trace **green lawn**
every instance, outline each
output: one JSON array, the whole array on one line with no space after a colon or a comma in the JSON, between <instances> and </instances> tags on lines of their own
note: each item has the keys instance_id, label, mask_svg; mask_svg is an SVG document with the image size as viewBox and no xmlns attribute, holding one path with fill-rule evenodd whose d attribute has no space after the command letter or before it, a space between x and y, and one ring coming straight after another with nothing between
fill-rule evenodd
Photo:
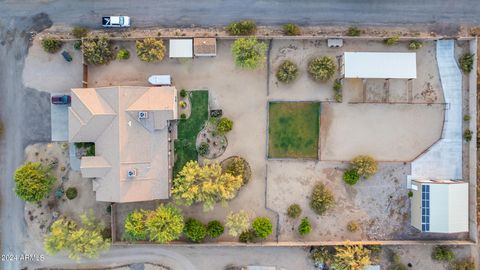
<instances>
[{"instance_id":1,"label":"green lawn","mask_svg":"<svg viewBox=\"0 0 480 270\"><path fill-rule=\"evenodd\" d=\"M208 119L208 91L190 91L191 110L191 114L189 118L179 120L178 125L178 137L174 144L175 150L176 160L174 164L173 175L175 177L177 173L181 170L186 163L191 160L197 160L198 156L195 144L197 135L202 129L205 123Z\"/></svg>"},{"instance_id":2,"label":"green lawn","mask_svg":"<svg viewBox=\"0 0 480 270\"><path fill-rule=\"evenodd\" d=\"M320 103L316 102L271 102L269 105L269 117L268 158L318 158L318 151L319 131L320 121L319 117L320 111Z\"/></svg>"}]
</instances>

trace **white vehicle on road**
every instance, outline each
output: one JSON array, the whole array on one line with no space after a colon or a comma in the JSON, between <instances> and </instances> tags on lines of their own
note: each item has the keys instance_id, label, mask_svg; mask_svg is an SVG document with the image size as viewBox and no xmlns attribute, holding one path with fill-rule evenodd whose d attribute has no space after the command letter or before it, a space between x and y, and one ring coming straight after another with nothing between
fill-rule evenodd
<instances>
[{"instance_id":1,"label":"white vehicle on road","mask_svg":"<svg viewBox=\"0 0 480 270\"><path fill-rule=\"evenodd\" d=\"M130 27L130 17L128 16L105 16L103 17L102 18L102 26L105 27Z\"/></svg>"}]
</instances>

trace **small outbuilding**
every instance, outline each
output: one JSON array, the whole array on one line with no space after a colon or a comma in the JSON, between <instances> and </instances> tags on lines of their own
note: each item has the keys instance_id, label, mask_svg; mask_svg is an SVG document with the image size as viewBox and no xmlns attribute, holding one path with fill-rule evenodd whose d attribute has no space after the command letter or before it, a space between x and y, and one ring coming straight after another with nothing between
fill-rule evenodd
<instances>
[{"instance_id":1,"label":"small outbuilding","mask_svg":"<svg viewBox=\"0 0 480 270\"><path fill-rule=\"evenodd\" d=\"M197 57L211 57L216 56L216 38L194 38L194 55Z\"/></svg>"},{"instance_id":2,"label":"small outbuilding","mask_svg":"<svg viewBox=\"0 0 480 270\"><path fill-rule=\"evenodd\" d=\"M416 53L395 53L373 52L345 52L343 58L343 72L344 78L376 79L415 79L417 74L416 67Z\"/></svg>"},{"instance_id":3,"label":"small outbuilding","mask_svg":"<svg viewBox=\"0 0 480 270\"><path fill-rule=\"evenodd\" d=\"M193 40L191 39L170 39L169 42L169 57L172 58L193 58Z\"/></svg>"},{"instance_id":4,"label":"small outbuilding","mask_svg":"<svg viewBox=\"0 0 480 270\"><path fill-rule=\"evenodd\" d=\"M468 232L469 228L469 217L468 213L469 209L468 183L463 181L441 180L442 181L424 180L413 180L411 185L413 195L411 199L411 225L423 232L442 233L451 233Z\"/></svg>"}]
</instances>

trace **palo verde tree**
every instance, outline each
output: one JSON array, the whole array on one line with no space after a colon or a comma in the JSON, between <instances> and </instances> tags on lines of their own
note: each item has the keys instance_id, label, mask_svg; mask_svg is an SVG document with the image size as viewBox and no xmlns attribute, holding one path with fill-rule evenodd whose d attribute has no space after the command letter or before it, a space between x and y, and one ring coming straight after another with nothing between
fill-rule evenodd
<instances>
[{"instance_id":1,"label":"palo verde tree","mask_svg":"<svg viewBox=\"0 0 480 270\"><path fill-rule=\"evenodd\" d=\"M256 38L253 37L249 38L240 38L235 41L232 46L231 51L236 65L241 68L248 69L255 69L263 65L266 61L266 57L267 45L263 42L259 42Z\"/></svg>"}]
</instances>

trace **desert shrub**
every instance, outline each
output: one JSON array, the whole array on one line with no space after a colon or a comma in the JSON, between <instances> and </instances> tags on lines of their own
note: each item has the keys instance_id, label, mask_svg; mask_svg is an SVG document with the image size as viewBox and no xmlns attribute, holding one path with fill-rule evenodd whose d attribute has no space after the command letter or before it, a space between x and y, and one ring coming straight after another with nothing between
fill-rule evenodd
<instances>
[{"instance_id":1,"label":"desert shrub","mask_svg":"<svg viewBox=\"0 0 480 270\"><path fill-rule=\"evenodd\" d=\"M66 190L65 194L67 198L67 199L72 200L76 198L78 194L78 192L76 188L74 187L70 187Z\"/></svg>"},{"instance_id":2,"label":"desert shrub","mask_svg":"<svg viewBox=\"0 0 480 270\"><path fill-rule=\"evenodd\" d=\"M240 38L235 41L232 46L231 51L236 65L241 68L250 69L255 69L260 66L264 64L266 60L266 56L267 46L264 42L258 42L257 39L252 37L253 38Z\"/></svg>"},{"instance_id":3,"label":"desert shrub","mask_svg":"<svg viewBox=\"0 0 480 270\"><path fill-rule=\"evenodd\" d=\"M308 218L309 217L306 217L302 218L301 222L298 228L298 231L301 236L304 236L310 233L312 230L311 224Z\"/></svg>"},{"instance_id":4,"label":"desert shrub","mask_svg":"<svg viewBox=\"0 0 480 270\"><path fill-rule=\"evenodd\" d=\"M285 83L289 83L293 81L297 78L298 74L298 69L297 65L290 61L286 60L279 67L276 73L276 76L279 81Z\"/></svg>"},{"instance_id":5,"label":"desert shrub","mask_svg":"<svg viewBox=\"0 0 480 270\"><path fill-rule=\"evenodd\" d=\"M341 80L338 79L334 81L333 88L334 92L341 92L342 90L342 85Z\"/></svg>"},{"instance_id":6,"label":"desert shrub","mask_svg":"<svg viewBox=\"0 0 480 270\"><path fill-rule=\"evenodd\" d=\"M162 203L156 210L147 212L145 222L148 239L159 243L166 243L178 239L183 231L184 225L184 221L183 216L181 210L175 207L171 206L164 206Z\"/></svg>"},{"instance_id":7,"label":"desert shrub","mask_svg":"<svg viewBox=\"0 0 480 270\"><path fill-rule=\"evenodd\" d=\"M247 184L250 180L251 174L249 170L249 166L246 160L240 157L234 157L228 164L226 167L225 172L230 174L234 176L241 176L243 181L243 185Z\"/></svg>"},{"instance_id":8,"label":"desert shrub","mask_svg":"<svg viewBox=\"0 0 480 270\"><path fill-rule=\"evenodd\" d=\"M209 144L205 142L203 142L199 145L198 150L198 154L202 156L206 156L209 152Z\"/></svg>"},{"instance_id":9,"label":"desert shrub","mask_svg":"<svg viewBox=\"0 0 480 270\"><path fill-rule=\"evenodd\" d=\"M288 217L295 219L299 217L301 215L302 211L300 205L295 203L296 204L292 204L288 207L287 212Z\"/></svg>"},{"instance_id":10,"label":"desert shrub","mask_svg":"<svg viewBox=\"0 0 480 270\"><path fill-rule=\"evenodd\" d=\"M241 177L222 172L222 168L218 163L205 161L203 166L200 166L197 161L189 161L176 176L173 181L173 186L171 190L172 196L178 204L189 206L195 203L203 203L204 211L208 211L213 209L216 202L220 202L224 205L228 204L228 200L233 199L236 195L238 190L242 185L243 181Z\"/></svg>"},{"instance_id":11,"label":"desert shrub","mask_svg":"<svg viewBox=\"0 0 480 270\"><path fill-rule=\"evenodd\" d=\"M390 255L390 258L389 258L392 263L399 263L401 259L400 255L399 255L396 253L392 251Z\"/></svg>"},{"instance_id":12,"label":"desert shrub","mask_svg":"<svg viewBox=\"0 0 480 270\"><path fill-rule=\"evenodd\" d=\"M272 224L270 220L266 217L258 217L253 221L252 226L252 227L255 231L256 236L259 238L264 239L268 237L268 236L272 234Z\"/></svg>"},{"instance_id":13,"label":"desert shrub","mask_svg":"<svg viewBox=\"0 0 480 270\"><path fill-rule=\"evenodd\" d=\"M344 182L348 184L349 185L355 185L358 181L360 177L356 169L349 169L344 172L343 177Z\"/></svg>"},{"instance_id":14,"label":"desert shrub","mask_svg":"<svg viewBox=\"0 0 480 270\"><path fill-rule=\"evenodd\" d=\"M54 53L58 52L61 48L63 44L63 42L62 41L56 38L51 37L47 37L43 39L41 43L44 50L49 53Z\"/></svg>"},{"instance_id":15,"label":"desert shrub","mask_svg":"<svg viewBox=\"0 0 480 270\"><path fill-rule=\"evenodd\" d=\"M409 191L407 194L408 198L412 198L414 194L413 195L413 191Z\"/></svg>"},{"instance_id":16,"label":"desert shrub","mask_svg":"<svg viewBox=\"0 0 480 270\"><path fill-rule=\"evenodd\" d=\"M184 113L183 112L180 116L181 119L186 119L186 114Z\"/></svg>"},{"instance_id":17,"label":"desert shrub","mask_svg":"<svg viewBox=\"0 0 480 270\"><path fill-rule=\"evenodd\" d=\"M308 71L309 73L315 80L320 81L326 81L332 78L335 73L337 67L336 66L335 59L331 57L325 56L321 57L317 57L311 60L310 61L308 65Z\"/></svg>"},{"instance_id":18,"label":"desert shrub","mask_svg":"<svg viewBox=\"0 0 480 270\"><path fill-rule=\"evenodd\" d=\"M29 162L18 168L15 172L14 178L15 184L15 192L18 197L25 201L30 202L37 202L41 200L49 194L56 180L50 173L48 169L39 163Z\"/></svg>"},{"instance_id":19,"label":"desert shrub","mask_svg":"<svg viewBox=\"0 0 480 270\"><path fill-rule=\"evenodd\" d=\"M389 37L383 40L384 44L390 46L394 45L398 43L400 39L399 40L399 36L391 36L393 37Z\"/></svg>"},{"instance_id":20,"label":"desert shrub","mask_svg":"<svg viewBox=\"0 0 480 270\"><path fill-rule=\"evenodd\" d=\"M310 253L310 257L313 261L315 265L320 265L327 266L331 265L334 260L334 256L333 256L332 252L331 252L325 248L321 247L323 248L316 248Z\"/></svg>"},{"instance_id":21,"label":"desert shrub","mask_svg":"<svg viewBox=\"0 0 480 270\"><path fill-rule=\"evenodd\" d=\"M216 238L223 234L224 230L224 226L222 225L220 221L214 220L212 221L211 221L207 224L206 231L207 236L211 238Z\"/></svg>"},{"instance_id":22,"label":"desert shrub","mask_svg":"<svg viewBox=\"0 0 480 270\"><path fill-rule=\"evenodd\" d=\"M475 264L473 259L471 258L463 258L465 259L456 260L452 265L452 270L475 270Z\"/></svg>"},{"instance_id":23,"label":"desert shrub","mask_svg":"<svg viewBox=\"0 0 480 270\"><path fill-rule=\"evenodd\" d=\"M361 155L356 157L352 160L352 168L356 170L356 171L360 177L368 178L373 175L377 172L377 163L372 157L365 155Z\"/></svg>"},{"instance_id":24,"label":"desert shrub","mask_svg":"<svg viewBox=\"0 0 480 270\"><path fill-rule=\"evenodd\" d=\"M239 236L240 234L248 229L250 225L249 218L248 214L245 211L241 210L240 211L236 213L234 212L230 212L227 216L225 222L225 226L228 230L228 234L234 237Z\"/></svg>"},{"instance_id":25,"label":"desert shrub","mask_svg":"<svg viewBox=\"0 0 480 270\"><path fill-rule=\"evenodd\" d=\"M233 126L234 124L232 120L226 117L222 117L218 122L216 127L217 131L221 134L225 134L233 129Z\"/></svg>"},{"instance_id":26,"label":"desert shrub","mask_svg":"<svg viewBox=\"0 0 480 270\"><path fill-rule=\"evenodd\" d=\"M410 51L411 50L415 50L419 49L423 47L423 43L422 42L417 40L414 40L410 42L408 47Z\"/></svg>"},{"instance_id":27,"label":"desert shrub","mask_svg":"<svg viewBox=\"0 0 480 270\"><path fill-rule=\"evenodd\" d=\"M256 24L254 21L250 20L245 20L241 21L235 22L230 23L227 27L227 30L230 35L241 36L247 35L251 35L255 34L256 30Z\"/></svg>"},{"instance_id":28,"label":"desert shrub","mask_svg":"<svg viewBox=\"0 0 480 270\"><path fill-rule=\"evenodd\" d=\"M117 54L117 58L123 60L129 59L130 55L130 53L127 49L123 48L119 50Z\"/></svg>"},{"instance_id":29,"label":"desert shrub","mask_svg":"<svg viewBox=\"0 0 480 270\"><path fill-rule=\"evenodd\" d=\"M460 57L459 62L461 70L465 73L468 73L472 71L474 62L474 54L466 53Z\"/></svg>"},{"instance_id":30,"label":"desert shrub","mask_svg":"<svg viewBox=\"0 0 480 270\"><path fill-rule=\"evenodd\" d=\"M323 183L317 183L314 187L311 194L310 201L310 206L313 211L317 214L319 215L323 215L328 209L332 207L335 202L334 198L332 194L326 187Z\"/></svg>"},{"instance_id":31,"label":"desert shrub","mask_svg":"<svg viewBox=\"0 0 480 270\"><path fill-rule=\"evenodd\" d=\"M360 226L359 225L359 224L354 221L350 221L347 225L347 230L350 232L356 232L358 231Z\"/></svg>"},{"instance_id":32,"label":"desert shrub","mask_svg":"<svg viewBox=\"0 0 480 270\"><path fill-rule=\"evenodd\" d=\"M135 240L141 240L139 241L147 240L147 229L145 221L147 212L141 209L129 213L125 219L124 226L124 233L123 238L128 241Z\"/></svg>"},{"instance_id":33,"label":"desert shrub","mask_svg":"<svg viewBox=\"0 0 480 270\"><path fill-rule=\"evenodd\" d=\"M471 141L471 140L473 136L473 132L471 130L467 129L466 131L465 129L463 136L466 142L467 140L467 142Z\"/></svg>"},{"instance_id":34,"label":"desert shrub","mask_svg":"<svg viewBox=\"0 0 480 270\"><path fill-rule=\"evenodd\" d=\"M160 61L164 59L166 49L164 44L162 40L159 40L155 38L144 38L146 39L136 41L136 51L138 58L142 61L149 62Z\"/></svg>"},{"instance_id":35,"label":"desert shrub","mask_svg":"<svg viewBox=\"0 0 480 270\"><path fill-rule=\"evenodd\" d=\"M407 270L407 267L401 263L395 263L391 265L386 269L389 270Z\"/></svg>"},{"instance_id":36,"label":"desert shrub","mask_svg":"<svg viewBox=\"0 0 480 270\"><path fill-rule=\"evenodd\" d=\"M84 27L74 27L72 30L72 34L75 38L79 39L82 38L86 36L88 32L88 29Z\"/></svg>"},{"instance_id":37,"label":"desert shrub","mask_svg":"<svg viewBox=\"0 0 480 270\"><path fill-rule=\"evenodd\" d=\"M360 28L353 26L351 27L349 27L346 33L347 36L360 36L363 32Z\"/></svg>"},{"instance_id":38,"label":"desert shrub","mask_svg":"<svg viewBox=\"0 0 480 270\"><path fill-rule=\"evenodd\" d=\"M111 42L106 36L97 37L92 39L84 40L82 44L82 48L86 62L90 64L99 65L108 63L109 61L113 59L114 55Z\"/></svg>"},{"instance_id":39,"label":"desert shrub","mask_svg":"<svg viewBox=\"0 0 480 270\"><path fill-rule=\"evenodd\" d=\"M366 248L361 245L350 245L348 244L344 246L336 247L336 252L334 256L334 261L332 265L333 270L334 269L357 270L361 270L365 267L372 264L370 257L370 250Z\"/></svg>"},{"instance_id":40,"label":"desert shrub","mask_svg":"<svg viewBox=\"0 0 480 270\"><path fill-rule=\"evenodd\" d=\"M190 240L194 242L202 242L206 236L207 234L207 230L204 224L197 220L192 218L188 218L185 224L183 231L184 235Z\"/></svg>"},{"instance_id":41,"label":"desert shrub","mask_svg":"<svg viewBox=\"0 0 480 270\"><path fill-rule=\"evenodd\" d=\"M184 98L187 96L187 91L185 89L181 89L180 91L180 95L183 99Z\"/></svg>"},{"instance_id":42,"label":"desert shrub","mask_svg":"<svg viewBox=\"0 0 480 270\"><path fill-rule=\"evenodd\" d=\"M80 40L78 40L73 43L73 48L76 50L81 50L82 45L82 41Z\"/></svg>"},{"instance_id":43,"label":"desert shrub","mask_svg":"<svg viewBox=\"0 0 480 270\"><path fill-rule=\"evenodd\" d=\"M283 25L283 33L288 36L296 36L301 34L300 27L297 25L292 23L288 23L288 24Z\"/></svg>"},{"instance_id":44,"label":"desert shrub","mask_svg":"<svg viewBox=\"0 0 480 270\"><path fill-rule=\"evenodd\" d=\"M463 120L467 122L471 120L471 119L470 115L464 115Z\"/></svg>"},{"instance_id":45,"label":"desert shrub","mask_svg":"<svg viewBox=\"0 0 480 270\"><path fill-rule=\"evenodd\" d=\"M451 262L455 259L455 255L451 248L447 246L437 246L433 248L431 256L433 260L439 261L450 262Z\"/></svg>"},{"instance_id":46,"label":"desert shrub","mask_svg":"<svg viewBox=\"0 0 480 270\"><path fill-rule=\"evenodd\" d=\"M242 232L239 236L239 242L246 243L250 243L255 242L256 237L256 233L254 229L249 229L247 230Z\"/></svg>"}]
</instances>

